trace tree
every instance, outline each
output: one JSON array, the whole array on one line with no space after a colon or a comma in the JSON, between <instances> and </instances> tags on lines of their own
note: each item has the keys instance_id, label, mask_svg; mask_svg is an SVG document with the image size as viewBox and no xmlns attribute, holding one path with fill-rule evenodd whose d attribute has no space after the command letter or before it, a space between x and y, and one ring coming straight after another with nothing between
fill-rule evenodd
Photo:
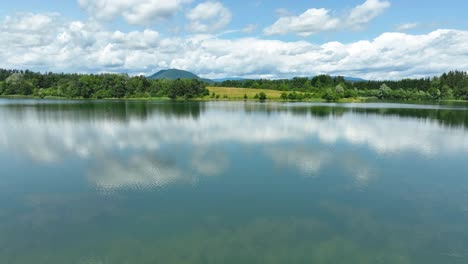
<instances>
[{"instance_id":1,"label":"tree","mask_svg":"<svg viewBox=\"0 0 468 264\"><path fill-rule=\"evenodd\" d=\"M336 86L335 91L337 95L337 96L342 97L344 97L344 93L345 91L344 87L340 84Z\"/></svg>"},{"instance_id":2,"label":"tree","mask_svg":"<svg viewBox=\"0 0 468 264\"><path fill-rule=\"evenodd\" d=\"M280 99L281 98L283 100L287 100L288 98L288 94L285 92L281 93Z\"/></svg>"},{"instance_id":3,"label":"tree","mask_svg":"<svg viewBox=\"0 0 468 264\"><path fill-rule=\"evenodd\" d=\"M291 100L297 100L297 96L298 97L296 92L295 91L293 92L288 94L288 99Z\"/></svg>"},{"instance_id":4,"label":"tree","mask_svg":"<svg viewBox=\"0 0 468 264\"><path fill-rule=\"evenodd\" d=\"M336 92L329 88L328 89L327 88L323 97L323 99L324 99L329 102L334 102L338 100L338 98L336 94Z\"/></svg>"},{"instance_id":5,"label":"tree","mask_svg":"<svg viewBox=\"0 0 468 264\"><path fill-rule=\"evenodd\" d=\"M126 98L159 97L184 98L188 99L210 95L205 83L199 80L186 79L182 80L156 80L148 79L143 76L130 77L126 74L74 74L38 73L27 70L10 70L0 69L0 94L13 95L58 96L72 98ZM413 100L431 100L454 99L468 100L468 77L467 72L457 71L452 71L433 78L407 79L395 81L361 81L353 82L347 81L342 77L332 77L328 75L319 75L310 79L301 77L292 79L274 80L250 80L228 81L213 85L230 87L271 89L283 91L280 97L283 100L301 100L311 98L312 96L325 98L330 101L335 101L343 97L347 98L360 96L375 97L382 99ZM212 92L211 97L216 98L216 94ZM259 99L260 95L258 93L254 99Z\"/></svg>"},{"instance_id":6,"label":"tree","mask_svg":"<svg viewBox=\"0 0 468 264\"><path fill-rule=\"evenodd\" d=\"M390 96L392 91L390 87L389 87L384 83L380 86L379 91L378 98L381 99L388 99Z\"/></svg>"},{"instance_id":7,"label":"tree","mask_svg":"<svg viewBox=\"0 0 468 264\"><path fill-rule=\"evenodd\" d=\"M354 98L358 97L358 93L357 89L346 89L344 95L345 98Z\"/></svg>"},{"instance_id":8,"label":"tree","mask_svg":"<svg viewBox=\"0 0 468 264\"><path fill-rule=\"evenodd\" d=\"M267 98L266 94L264 92L260 92L259 96L258 94L258 99L262 102L264 102Z\"/></svg>"},{"instance_id":9,"label":"tree","mask_svg":"<svg viewBox=\"0 0 468 264\"><path fill-rule=\"evenodd\" d=\"M441 93L441 98L444 99L452 99L454 97L453 92L453 91L449 86L445 84L445 85L442 86Z\"/></svg>"},{"instance_id":10,"label":"tree","mask_svg":"<svg viewBox=\"0 0 468 264\"><path fill-rule=\"evenodd\" d=\"M438 88L434 87L431 87L431 88L428 92L429 95L432 100L440 100L441 98L441 92Z\"/></svg>"},{"instance_id":11,"label":"tree","mask_svg":"<svg viewBox=\"0 0 468 264\"><path fill-rule=\"evenodd\" d=\"M15 73L11 75L5 80L5 82L3 90L3 94L4 93L8 95L13 95L17 94L22 95L31 95L33 91L33 87L31 83L25 79L24 74L20 73Z\"/></svg>"}]
</instances>

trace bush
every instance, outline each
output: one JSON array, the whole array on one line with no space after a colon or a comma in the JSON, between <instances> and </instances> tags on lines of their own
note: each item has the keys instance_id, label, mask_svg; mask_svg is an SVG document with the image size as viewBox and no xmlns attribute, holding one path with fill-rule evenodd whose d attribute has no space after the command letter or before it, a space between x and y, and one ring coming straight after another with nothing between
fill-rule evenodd
<instances>
[{"instance_id":1,"label":"bush","mask_svg":"<svg viewBox=\"0 0 468 264\"><path fill-rule=\"evenodd\" d=\"M268 98L267 97L265 93L264 92L260 92L259 96L258 97L259 100L263 102L264 101Z\"/></svg>"},{"instance_id":2,"label":"bush","mask_svg":"<svg viewBox=\"0 0 468 264\"><path fill-rule=\"evenodd\" d=\"M336 92L329 88L327 89L326 90L324 96L322 98L329 102L333 102L340 101L338 100L342 98L336 93Z\"/></svg>"},{"instance_id":3,"label":"bush","mask_svg":"<svg viewBox=\"0 0 468 264\"><path fill-rule=\"evenodd\" d=\"M281 98L283 100L287 100L288 98L288 94L285 92L281 93L280 99Z\"/></svg>"}]
</instances>

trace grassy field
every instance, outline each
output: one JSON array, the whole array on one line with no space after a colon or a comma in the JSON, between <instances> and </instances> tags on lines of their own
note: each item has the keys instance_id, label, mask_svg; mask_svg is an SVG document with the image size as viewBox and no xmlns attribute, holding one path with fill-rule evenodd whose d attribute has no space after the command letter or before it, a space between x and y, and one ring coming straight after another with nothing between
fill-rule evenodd
<instances>
[{"instance_id":1,"label":"grassy field","mask_svg":"<svg viewBox=\"0 0 468 264\"><path fill-rule=\"evenodd\" d=\"M207 87L210 92L210 96L207 97L209 98L213 92L215 94L220 96L219 99L226 99L225 96L227 96L227 99L244 99L244 95L247 95L248 99L254 99L255 95L261 93L259 92L264 92L268 98L266 99L279 100L281 95L282 91L262 89L239 88L219 87Z\"/></svg>"}]
</instances>

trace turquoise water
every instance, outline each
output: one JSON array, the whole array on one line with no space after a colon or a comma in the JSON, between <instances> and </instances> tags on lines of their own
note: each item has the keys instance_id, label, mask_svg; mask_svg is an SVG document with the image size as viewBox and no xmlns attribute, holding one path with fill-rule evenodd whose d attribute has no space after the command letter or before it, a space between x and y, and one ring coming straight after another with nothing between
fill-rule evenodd
<instances>
[{"instance_id":1,"label":"turquoise water","mask_svg":"<svg viewBox=\"0 0 468 264\"><path fill-rule=\"evenodd\" d=\"M300 104L203 102L195 103L70 101L0 100L0 263L81 264L172 263L421 263L468 263L468 106L463 104L450 105L370 104Z\"/></svg>"}]
</instances>

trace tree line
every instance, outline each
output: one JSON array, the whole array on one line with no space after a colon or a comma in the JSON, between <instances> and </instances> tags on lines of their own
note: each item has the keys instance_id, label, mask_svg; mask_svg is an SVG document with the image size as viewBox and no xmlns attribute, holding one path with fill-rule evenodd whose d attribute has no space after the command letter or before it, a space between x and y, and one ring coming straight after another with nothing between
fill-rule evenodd
<instances>
[{"instance_id":1,"label":"tree line","mask_svg":"<svg viewBox=\"0 0 468 264\"><path fill-rule=\"evenodd\" d=\"M208 96L207 83L197 79L157 80L149 79L143 76L137 76L131 77L126 74L76 74L54 73L39 73L26 70L10 70L0 69L0 95L19 95L43 97L90 98L145 98L156 97L183 98L187 99ZM438 77L415 79L406 79L395 81L350 81L340 76L334 77L327 75L321 75L310 78L298 77L292 79L274 80L261 79L257 80L231 80L213 84L213 86L263 89L267 89L283 91L281 98L285 100L306 100L312 98L323 98L329 101L336 101L343 98L372 97L387 100L442 100L451 99L468 100L468 77L467 72L459 71L451 71Z\"/></svg>"},{"instance_id":2,"label":"tree line","mask_svg":"<svg viewBox=\"0 0 468 264\"><path fill-rule=\"evenodd\" d=\"M199 80L193 79L161 80L155 80L140 76L131 77L126 74L90 74L38 73L30 71L0 69L0 95L19 95L43 97L89 98L101 99L104 98L145 98L156 97L183 98L187 99L206 96L210 93L206 88L207 84Z\"/></svg>"},{"instance_id":3,"label":"tree line","mask_svg":"<svg viewBox=\"0 0 468 264\"><path fill-rule=\"evenodd\" d=\"M415 79L406 79L395 81L350 81L340 76L334 77L327 75L321 75L310 78L302 77L297 77L292 79L272 80L263 79L257 80L230 80L215 84L215 86L226 87L265 89L284 91L281 97L285 100L299 100L306 99L311 96L324 98L329 101L336 101L342 98L367 97L376 97L380 99L393 100L442 100L451 99L468 100L468 77L467 72L459 71L451 71L438 77ZM294 93L294 91L303 92L303 94Z\"/></svg>"}]
</instances>

